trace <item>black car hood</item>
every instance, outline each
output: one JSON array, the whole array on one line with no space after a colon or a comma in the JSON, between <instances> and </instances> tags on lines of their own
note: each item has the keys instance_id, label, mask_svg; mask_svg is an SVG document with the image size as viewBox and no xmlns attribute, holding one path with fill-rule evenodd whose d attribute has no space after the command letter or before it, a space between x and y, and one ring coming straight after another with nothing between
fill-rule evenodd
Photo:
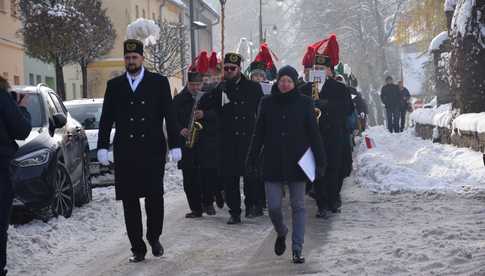
<instances>
[{"instance_id":1,"label":"black car hood","mask_svg":"<svg viewBox=\"0 0 485 276\"><path fill-rule=\"evenodd\" d=\"M44 126L40 128L33 128L29 135L25 140L21 141L16 141L19 146L19 149L15 155L15 157L19 157L37 150L45 148L50 148L52 143L49 139L50 136L48 130Z\"/></svg>"}]
</instances>

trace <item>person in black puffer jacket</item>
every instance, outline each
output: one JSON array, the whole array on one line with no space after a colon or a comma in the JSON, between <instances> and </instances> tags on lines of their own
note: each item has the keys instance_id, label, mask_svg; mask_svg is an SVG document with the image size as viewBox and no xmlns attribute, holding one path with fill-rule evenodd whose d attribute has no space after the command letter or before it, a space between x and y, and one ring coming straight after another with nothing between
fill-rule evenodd
<instances>
[{"instance_id":1,"label":"person in black puffer jacket","mask_svg":"<svg viewBox=\"0 0 485 276\"><path fill-rule=\"evenodd\" d=\"M31 130L30 116L26 108L28 98L26 96L22 97L16 94L12 94L8 92L9 88L8 82L4 78L0 77L0 275L4 276L8 273L5 269L6 261L7 230L8 230L10 212L13 198L13 191L9 169L11 160L18 149L18 146L14 140L22 140L28 137ZM15 95L15 100L11 95Z\"/></svg>"},{"instance_id":2,"label":"person in black puffer jacket","mask_svg":"<svg viewBox=\"0 0 485 276\"><path fill-rule=\"evenodd\" d=\"M313 151L316 165L316 178L322 177L326 166L326 158L314 111L314 105L312 99L301 94L296 87L298 74L294 68L287 66L279 70L277 83L273 86L271 95L263 98L260 104L255 128L246 164L249 176L257 173L257 166L261 151L263 155L263 176L265 184L269 214L278 236L275 245L275 251L276 255L282 255L286 248L286 237L288 229L283 220L282 207L283 186L288 185L290 193L293 222L292 247L294 263L303 263L304 259L301 254L303 245L305 226L305 209L304 205L305 189L305 182L307 178L298 163L309 147Z\"/></svg>"}]
</instances>

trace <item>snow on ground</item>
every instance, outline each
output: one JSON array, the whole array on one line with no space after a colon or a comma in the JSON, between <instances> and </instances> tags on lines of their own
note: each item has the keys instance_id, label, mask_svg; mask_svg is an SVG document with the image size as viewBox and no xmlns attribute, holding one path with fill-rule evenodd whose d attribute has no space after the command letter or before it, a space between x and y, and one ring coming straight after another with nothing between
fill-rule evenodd
<instances>
[{"instance_id":1,"label":"snow on ground","mask_svg":"<svg viewBox=\"0 0 485 276\"><path fill-rule=\"evenodd\" d=\"M401 134L391 134L382 127L369 128L366 134L375 140L376 147L370 150L360 147L358 158L359 169L356 173L357 181L362 185L373 191L380 192L433 192L444 193L449 192L466 193L481 192L485 191L485 169L483 165L482 154L469 149L459 148L450 145L434 144L430 141L418 138L413 135L413 129Z\"/></svg>"},{"instance_id":2,"label":"snow on ground","mask_svg":"<svg viewBox=\"0 0 485 276\"><path fill-rule=\"evenodd\" d=\"M72 217L68 219L62 217L54 218L46 223L35 220L25 225L13 226L9 227L8 258L8 268L12 275L52 275L52 270L76 258L93 247L101 245L112 236L126 236L122 206L120 202L115 201L114 187L93 189L93 202L80 208L75 208ZM177 170L176 165L169 163L167 167L164 186L167 197L182 190L181 172Z\"/></svg>"}]
</instances>

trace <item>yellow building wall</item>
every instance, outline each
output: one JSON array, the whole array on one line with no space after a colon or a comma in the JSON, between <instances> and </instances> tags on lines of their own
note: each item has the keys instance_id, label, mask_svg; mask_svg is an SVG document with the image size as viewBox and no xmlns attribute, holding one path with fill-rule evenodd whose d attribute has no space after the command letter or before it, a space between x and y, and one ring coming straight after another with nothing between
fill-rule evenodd
<instances>
[{"instance_id":1,"label":"yellow building wall","mask_svg":"<svg viewBox=\"0 0 485 276\"><path fill-rule=\"evenodd\" d=\"M8 79L11 85L20 84L24 84L24 67L23 60L24 52L21 38L16 35L16 32L21 28L21 23L18 17L13 13L10 5L11 1L3 1L3 10L0 6L0 75Z\"/></svg>"},{"instance_id":2,"label":"yellow building wall","mask_svg":"<svg viewBox=\"0 0 485 276\"><path fill-rule=\"evenodd\" d=\"M117 35L113 49L107 55L88 66L88 92L91 97L103 97L106 89L106 84L108 80L121 74L125 71L123 57L123 43L126 38L126 29L129 24L138 18L143 17L143 10L145 14L145 18L153 20L153 16L157 21L160 17L160 6L164 4L162 12L164 18L171 21L178 21L180 13L183 13L183 10L165 0L103 0L103 5L107 10L107 14L111 19ZM182 84L181 76L176 78L170 78L172 94L176 88L180 92Z\"/></svg>"}]
</instances>

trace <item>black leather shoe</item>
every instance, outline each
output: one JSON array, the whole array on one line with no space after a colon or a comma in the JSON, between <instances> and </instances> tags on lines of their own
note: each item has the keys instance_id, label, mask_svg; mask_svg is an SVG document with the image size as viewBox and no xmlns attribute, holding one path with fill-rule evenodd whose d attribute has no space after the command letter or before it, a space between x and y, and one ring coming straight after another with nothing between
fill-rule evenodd
<instances>
[{"instance_id":1,"label":"black leather shoe","mask_svg":"<svg viewBox=\"0 0 485 276\"><path fill-rule=\"evenodd\" d=\"M241 224L241 218L238 216L231 216L228 222L226 223L229 225Z\"/></svg>"},{"instance_id":2,"label":"black leather shoe","mask_svg":"<svg viewBox=\"0 0 485 276\"><path fill-rule=\"evenodd\" d=\"M326 219L328 217L327 212L326 210L322 209L318 211L316 215L317 219L318 218Z\"/></svg>"},{"instance_id":3,"label":"black leather shoe","mask_svg":"<svg viewBox=\"0 0 485 276\"><path fill-rule=\"evenodd\" d=\"M224 206L224 198L222 194L222 192L217 192L216 195L216 204L219 209L222 209Z\"/></svg>"},{"instance_id":4,"label":"black leather shoe","mask_svg":"<svg viewBox=\"0 0 485 276\"><path fill-rule=\"evenodd\" d=\"M212 216L216 215L216 211L214 207L212 206L214 205L210 205L205 208L207 210L205 211L207 215Z\"/></svg>"},{"instance_id":5,"label":"black leather shoe","mask_svg":"<svg viewBox=\"0 0 485 276\"><path fill-rule=\"evenodd\" d=\"M202 217L202 213L196 212L191 212L187 214L186 213L185 218L198 218Z\"/></svg>"},{"instance_id":6,"label":"black leather shoe","mask_svg":"<svg viewBox=\"0 0 485 276\"><path fill-rule=\"evenodd\" d=\"M301 264L305 263L305 258L302 256L301 251L294 250L293 253L293 263L296 264Z\"/></svg>"},{"instance_id":7,"label":"black leather shoe","mask_svg":"<svg viewBox=\"0 0 485 276\"><path fill-rule=\"evenodd\" d=\"M285 236L277 237L275 244L274 250L276 255L279 256L283 255L286 250L286 234Z\"/></svg>"},{"instance_id":8,"label":"black leather shoe","mask_svg":"<svg viewBox=\"0 0 485 276\"><path fill-rule=\"evenodd\" d=\"M159 241L154 241L156 242L150 242L151 248L152 248L152 252L153 256L158 257L164 256L163 255L164 253L164 249L162 245Z\"/></svg>"},{"instance_id":9,"label":"black leather shoe","mask_svg":"<svg viewBox=\"0 0 485 276\"><path fill-rule=\"evenodd\" d=\"M145 260L145 253L134 253L132 257L130 257L129 262L134 263L136 263L141 262Z\"/></svg>"}]
</instances>

